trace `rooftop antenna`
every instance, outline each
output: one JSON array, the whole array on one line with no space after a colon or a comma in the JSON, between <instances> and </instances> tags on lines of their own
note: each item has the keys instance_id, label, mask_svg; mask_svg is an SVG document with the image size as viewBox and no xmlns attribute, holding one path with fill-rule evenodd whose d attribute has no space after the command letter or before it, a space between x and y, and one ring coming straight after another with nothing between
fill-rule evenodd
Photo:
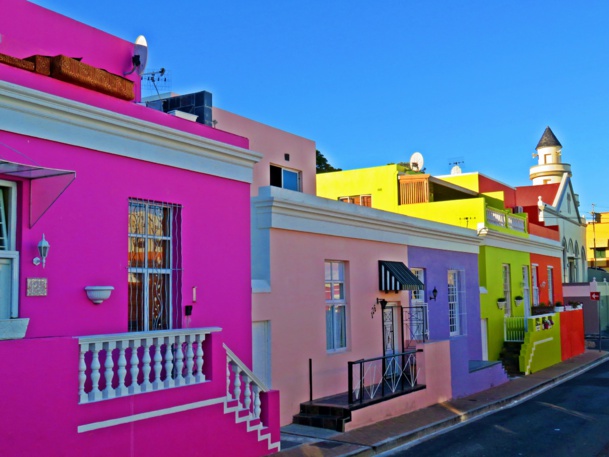
<instances>
[{"instance_id":1,"label":"rooftop antenna","mask_svg":"<svg viewBox=\"0 0 609 457\"><path fill-rule=\"evenodd\" d=\"M464 161L459 158L454 158L456 159L449 159L449 166L451 166L451 169L450 174L453 175L457 175L462 173L462 169L459 165L464 163Z\"/></svg>"},{"instance_id":2,"label":"rooftop antenna","mask_svg":"<svg viewBox=\"0 0 609 457\"><path fill-rule=\"evenodd\" d=\"M411 170L416 171L418 172L423 170L424 163L424 159L422 154L420 152L416 152L411 155L409 163Z\"/></svg>"},{"instance_id":3,"label":"rooftop antenna","mask_svg":"<svg viewBox=\"0 0 609 457\"><path fill-rule=\"evenodd\" d=\"M150 92L153 88L160 100L161 97L159 89L163 92L171 92L171 79L169 73L165 68L162 68L158 70L152 70L141 75L142 83L142 88Z\"/></svg>"},{"instance_id":4,"label":"rooftop antenna","mask_svg":"<svg viewBox=\"0 0 609 457\"><path fill-rule=\"evenodd\" d=\"M135 41L134 46L134 54L132 57L132 69L128 72L124 73L125 76L129 75L137 70L137 74L141 76L144 72L146 67L148 55L148 49L147 42L144 36L140 34Z\"/></svg>"}]
</instances>

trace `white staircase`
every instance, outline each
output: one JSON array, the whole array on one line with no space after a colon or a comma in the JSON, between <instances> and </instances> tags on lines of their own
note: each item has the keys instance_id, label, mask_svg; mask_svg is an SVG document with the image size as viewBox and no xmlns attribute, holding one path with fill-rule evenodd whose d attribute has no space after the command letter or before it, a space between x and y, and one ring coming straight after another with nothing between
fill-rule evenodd
<instances>
[{"instance_id":1,"label":"white staircase","mask_svg":"<svg viewBox=\"0 0 609 457\"><path fill-rule=\"evenodd\" d=\"M227 355L227 395L224 404L224 414L234 414L235 423L245 423L247 432L256 432L259 442L266 440L268 451L280 451L280 441L273 442L271 434L262 422L261 417L261 408L260 393L268 390L264 385L241 361L226 345L224 345Z\"/></svg>"}]
</instances>

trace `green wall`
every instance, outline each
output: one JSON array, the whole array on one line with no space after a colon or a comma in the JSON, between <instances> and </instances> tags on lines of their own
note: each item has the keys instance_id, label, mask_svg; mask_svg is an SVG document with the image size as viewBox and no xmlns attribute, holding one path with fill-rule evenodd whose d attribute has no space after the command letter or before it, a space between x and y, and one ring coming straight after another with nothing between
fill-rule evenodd
<instances>
[{"instance_id":1,"label":"green wall","mask_svg":"<svg viewBox=\"0 0 609 457\"><path fill-rule=\"evenodd\" d=\"M481 246L479 260L480 286L485 287L488 293L481 294L481 319L488 319L488 350L489 360L499 360L500 353L503 346L504 336L504 321L505 311L497 307L497 299L504 296L502 267L505 263L510 265L510 276L511 302L505 306L511 306L511 316L524 316L524 305L516 306L513 299L517 295L523 295L522 280L522 266L528 265L530 275L530 258L529 253L493 247Z\"/></svg>"},{"instance_id":2,"label":"green wall","mask_svg":"<svg viewBox=\"0 0 609 457\"><path fill-rule=\"evenodd\" d=\"M554 324L551 328L543 330L542 317L535 316L528 319L528 330L525 336L525 340L521 349L519 361L520 370L526 374L534 373L557 363L561 362L561 353L560 312L548 315L552 320Z\"/></svg>"}]
</instances>

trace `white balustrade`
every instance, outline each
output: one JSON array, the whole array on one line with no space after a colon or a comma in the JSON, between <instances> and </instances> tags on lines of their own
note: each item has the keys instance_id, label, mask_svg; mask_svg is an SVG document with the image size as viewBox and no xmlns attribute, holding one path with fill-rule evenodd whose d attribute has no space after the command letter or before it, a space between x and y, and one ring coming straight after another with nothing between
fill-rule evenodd
<instances>
[{"instance_id":1,"label":"white balustrade","mask_svg":"<svg viewBox=\"0 0 609 457\"><path fill-rule=\"evenodd\" d=\"M224 346L227 352L227 398L231 400L236 400L238 409L242 411L248 411L250 418L260 419L261 407L260 393L268 390L264 385L236 356L225 344Z\"/></svg>"},{"instance_id":2,"label":"white balustrade","mask_svg":"<svg viewBox=\"0 0 609 457\"><path fill-rule=\"evenodd\" d=\"M185 385L205 382L203 342L209 333L220 331L219 327L208 328L129 333L109 335L89 336L79 338L79 403L85 403L177 387Z\"/></svg>"},{"instance_id":3,"label":"white balustrade","mask_svg":"<svg viewBox=\"0 0 609 457\"><path fill-rule=\"evenodd\" d=\"M507 219L508 221L508 227L513 230L518 231L525 233L526 232L525 227L525 220L521 218L512 215L508 215Z\"/></svg>"},{"instance_id":4,"label":"white balustrade","mask_svg":"<svg viewBox=\"0 0 609 457\"><path fill-rule=\"evenodd\" d=\"M500 211L490 208L486 208L486 217L487 223L493 225L501 227L506 227L506 214Z\"/></svg>"}]
</instances>

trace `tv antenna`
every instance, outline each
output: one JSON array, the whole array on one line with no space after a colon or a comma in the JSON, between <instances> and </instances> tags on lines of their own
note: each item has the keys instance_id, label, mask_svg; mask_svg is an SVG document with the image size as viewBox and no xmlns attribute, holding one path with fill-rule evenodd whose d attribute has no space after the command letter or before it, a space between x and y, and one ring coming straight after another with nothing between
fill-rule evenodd
<instances>
[{"instance_id":1,"label":"tv antenna","mask_svg":"<svg viewBox=\"0 0 609 457\"><path fill-rule=\"evenodd\" d=\"M155 91L160 100L161 96L160 95L162 91L162 93L171 92L171 80L169 72L164 68L157 70L152 70L141 75L142 84L142 88L144 91L151 92Z\"/></svg>"},{"instance_id":2,"label":"tv antenna","mask_svg":"<svg viewBox=\"0 0 609 457\"><path fill-rule=\"evenodd\" d=\"M460 158L452 158L454 159L449 159L449 166L451 166L451 169L450 174L453 175L461 174L462 172L462 168L461 170L460 164L463 164L464 162L465 161Z\"/></svg>"}]
</instances>

